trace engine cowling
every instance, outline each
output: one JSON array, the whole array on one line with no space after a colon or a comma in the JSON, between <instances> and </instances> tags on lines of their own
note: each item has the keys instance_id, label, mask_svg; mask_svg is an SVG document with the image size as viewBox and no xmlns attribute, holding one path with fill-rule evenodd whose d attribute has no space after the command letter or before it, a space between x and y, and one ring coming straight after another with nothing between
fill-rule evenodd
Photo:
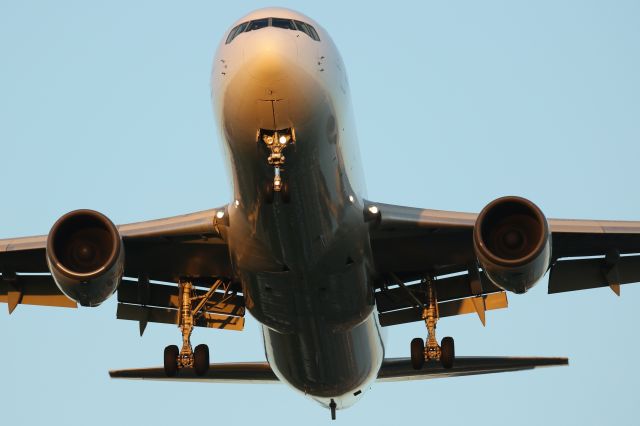
<instances>
[{"instance_id":1,"label":"engine cowling","mask_svg":"<svg viewBox=\"0 0 640 426\"><path fill-rule=\"evenodd\" d=\"M525 198L509 196L496 199L487 205L478 216L473 230L474 249L479 262L488 278L500 288L517 293L523 293L533 287L546 272L550 264L551 254L551 235L549 225L542 211L533 203Z\"/></svg>"},{"instance_id":2,"label":"engine cowling","mask_svg":"<svg viewBox=\"0 0 640 426\"><path fill-rule=\"evenodd\" d=\"M91 210L76 210L63 215L53 226L48 235L46 253L48 267L58 287L65 295L83 306L98 306L107 299L117 290L124 272L124 249L118 229L104 214Z\"/></svg>"}]
</instances>

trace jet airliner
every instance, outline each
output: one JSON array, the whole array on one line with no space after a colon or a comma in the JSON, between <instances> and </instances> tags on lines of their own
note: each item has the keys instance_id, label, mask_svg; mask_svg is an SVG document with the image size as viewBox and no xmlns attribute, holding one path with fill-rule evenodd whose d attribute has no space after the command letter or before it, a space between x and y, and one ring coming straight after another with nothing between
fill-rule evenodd
<instances>
[{"instance_id":1,"label":"jet airliner","mask_svg":"<svg viewBox=\"0 0 640 426\"><path fill-rule=\"evenodd\" d=\"M141 335L149 322L179 325L182 344L165 347L162 367L111 371L114 378L219 382L283 382L327 407L332 415L358 401L375 381L422 379L513 371L567 364L567 358L456 357L453 337L435 338L439 318L465 314L477 315L484 324L486 311L507 307L507 292L524 293L549 272L549 294L607 286L617 293L621 284L640 281L640 240L640 222L566 220L548 219L532 201L512 195L493 200L478 214L397 206L367 199L345 66L329 34L311 18L287 9L271 8L252 12L232 25L219 45L212 67L211 91L214 110L233 185L233 200L218 208L174 217L116 226L104 214L91 210L75 210L60 217L47 235L0 240L0 301L7 303L10 313L20 304L66 307L96 307L112 296L117 297L117 318L138 321ZM261 323L267 362L210 364L208 345L191 345L193 327L242 331L246 310ZM414 321L424 321L427 339L417 337L408 343L406 358L385 359L385 328Z\"/></svg>"}]
</instances>

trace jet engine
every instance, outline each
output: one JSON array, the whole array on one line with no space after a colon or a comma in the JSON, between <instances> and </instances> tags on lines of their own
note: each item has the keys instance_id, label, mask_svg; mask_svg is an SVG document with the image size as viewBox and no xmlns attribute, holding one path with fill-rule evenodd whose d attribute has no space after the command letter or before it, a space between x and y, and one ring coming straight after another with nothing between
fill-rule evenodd
<instances>
[{"instance_id":1,"label":"jet engine","mask_svg":"<svg viewBox=\"0 0 640 426\"><path fill-rule=\"evenodd\" d=\"M530 289L546 272L550 264L551 254L551 235L549 225L542 211L532 201L519 197L509 196L496 199L487 205L477 217L473 232L474 249L479 262L488 278L500 288L517 293L523 293Z\"/></svg>"},{"instance_id":2,"label":"jet engine","mask_svg":"<svg viewBox=\"0 0 640 426\"><path fill-rule=\"evenodd\" d=\"M98 306L112 295L120 284L124 270L124 249L118 229L105 215L92 210L76 210L63 215L53 226L48 235L46 251L46 257L49 269L58 288L68 297L84 306Z\"/></svg>"}]
</instances>

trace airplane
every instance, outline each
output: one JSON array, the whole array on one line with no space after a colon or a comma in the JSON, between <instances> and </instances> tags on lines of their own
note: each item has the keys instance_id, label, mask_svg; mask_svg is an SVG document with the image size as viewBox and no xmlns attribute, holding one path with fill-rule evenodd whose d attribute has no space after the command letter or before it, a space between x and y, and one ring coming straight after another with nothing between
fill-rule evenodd
<instances>
[{"instance_id":1,"label":"airplane","mask_svg":"<svg viewBox=\"0 0 640 426\"><path fill-rule=\"evenodd\" d=\"M68 307L97 306L115 294L118 302L117 318L138 321L141 334L149 322L176 324L181 328L182 346L166 346L163 367L110 372L116 378L226 382L284 382L330 409L332 414L355 403L375 381L404 380L502 372L566 364L565 358L456 357L453 338L436 339L436 325L441 317L474 313L484 322L486 311L507 307L506 292L525 293L549 271L549 293L609 286L616 293L622 284L640 281L637 256L640 230L639 222L548 220L534 203L519 197L502 197L488 204L479 214L440 211L391 205L367 199L359 159L345 67L331 38L317 22L287 9L261 9L242 18L232 26L219 46L212 72L212 99L233 182L233 201L221 207L177 217L117 226L102 214L89 210L73 211L61 217L46 236L0 240L0 299L13 311L20 304ZM242 330L246 309L262 324L267 363L210 364L207 345L191 346L192 327ZM384 332L388 326L424 320L428 339L415 338L409 345L409 358L385 359Z\"/></svg>"}]
</instances>

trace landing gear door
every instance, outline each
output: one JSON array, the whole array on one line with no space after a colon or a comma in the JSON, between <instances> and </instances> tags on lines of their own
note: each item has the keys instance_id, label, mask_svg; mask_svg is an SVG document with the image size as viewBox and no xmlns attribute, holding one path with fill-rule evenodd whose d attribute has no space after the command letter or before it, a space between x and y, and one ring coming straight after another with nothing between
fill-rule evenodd
<instances>
[{"instance_id":1,"label":"landing gear door","mask_svg":"<svg viewBox=\"0 0 640 426\"><path fill-rule=\"evenodd\" d=\"M274 130L288 128L292 127L290 114L289 101L285 99L266 99L257 101L257 112L259 116L259 128L266 129Z\"/></svg>"},{"instance_id":2,"label":"landing gear door","mask_svg":"<svg viewBox=\"0 0 640 426\"><path fill-rule=\"evenodd\" d=\"M290 103L288 99L281 99L274 101L275 121L275 129L287 129L292 127L292 125L290 110Z\"/></svg>"},{"instance_id":3,"label":"landing gear door","mask_svg":"<svg viewBox=\"0 0 640 426\"><path fill-rule=\"evenodd\" d=\"M256 113L259 125L258 127L264 129L278 129L274 125L274 117L273 102L275 101L269 100L258 100L256 103Z\"/></svg>"}]
</instances>

